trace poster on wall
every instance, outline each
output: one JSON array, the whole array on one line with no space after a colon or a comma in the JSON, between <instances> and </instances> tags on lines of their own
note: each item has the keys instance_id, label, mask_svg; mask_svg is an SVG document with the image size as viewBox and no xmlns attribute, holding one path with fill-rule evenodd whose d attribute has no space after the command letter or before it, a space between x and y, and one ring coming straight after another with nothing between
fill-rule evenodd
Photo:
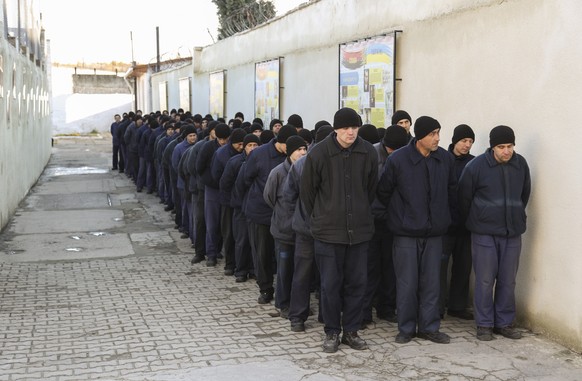
<instances>
[{"instance_id":1,"label":"poster on wall","mask_svg":"<svg viewBox=\"0 0 582 381\"><path fill-rule=\"evenodd\" d=\"M280 59L256 63L255 68L255 117L261 118L266 126L270 124L271 120L279 118L279 94L280 72Z\"/></svg>"},{"instance_id":2,"label":"poster on wall","mask_svg":"<svg viewBox=\"0 0 582 381\"><path fill-rule=\"evenodd\" d=\"M390 126L391 118L394 111L394 57L395 35L389 34L343 44L340 44L339 53L339 101L340 107L351 107L361 115L363 124L372 124L378 128Z\"/></svg>"},{"instance_id":3,"label":"poster on wall","mask_svg":"<svg viewBox=\"0 0 582 381\"><path fill-rule=\"evenodd\" d=\"M167 110L167 82L163 82L159 83L159 109L162 110Z\"/></svg>"},{"instance_id":4,"label":"poster on wall","mask_svg":"<svg viewBox=\"0 0 582 381\"><path fill-rule=\"evenodd\" d=\"M209 105L210 114L216 119L220 117L224 117L224 71L218 71L220 72L211 73L209 76L209 90L210 88L209 100L210 104Z\"/></svg>"},{"instance_id":5,"label":"poster on wall","mask_svg":"<svg viewBox=\"0 0 582 381\"><path fill-rule=\"evenodd\" d=\"M191 85L190 77L186 77L188 78L183 78L179 79L179 107L186 111L191 110L191 88L190 83Z\"/></svg>"}]
</instances>

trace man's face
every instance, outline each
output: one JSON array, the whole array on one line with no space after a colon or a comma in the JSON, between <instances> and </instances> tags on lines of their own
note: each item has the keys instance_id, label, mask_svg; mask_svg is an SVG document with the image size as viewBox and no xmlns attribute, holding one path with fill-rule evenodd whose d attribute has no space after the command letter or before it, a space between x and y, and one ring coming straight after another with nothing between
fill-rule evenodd
<instances>
[{"instance_id":1,"label":"man's face","mask_svg":"<svg viewBox=\"0 0 582 381\"><path fill-rule=\"evenodd\" d=\"M138 119L136 122L136 126L139 127L141 127L143 125L143 121L142 119Z\"/></svg>"},{"instance_id":2,"label":"man's face","mask_svg":"<svg viewBox=\"0 0 582 381\"><path fill-rule=\"evenodd\" d=\"M353 144L357 137L359 128L357 125L353 127L347 127L336 129L338 143L344 148L348 148Z\"/></svg>"},{"instance_id":3,"label":"man's face","mask_svg":"<svg viewBox=\"0 0 582 381\"><path fill-rule=\"evenodd\" d=\"M245 153L248 156L253 150L259 146L258 143L254 142L249 142L251 143L246 143L248 144L244 147Z\"/></svg>"},{"instance_id":4,"label":"man's face","mask_svg":"<svg viewBox=\"0 0 582 381\"><path fill-rule=\"evenodd\" d=\"M121 119L122 118L118 115L114 115L116 116L114 118L116 122L119 122Z\"/></svg>"},{"instance_id":5,"label":"man's face","mask_svg":"<svg viewBox=\"0 0 582 381\"><path fill-rule=\"evenodd\" d=\"M494 156L497 162L502 164L506 163L510 160L514 153L514 144L508 143L510 144L501 144L496 146L492 148Z\"/></svg>"},{"instance_id":6,"label":"man's face","mask_svg":"<svg viewBox=\"0 0 582 381\"><path fill-rule=\"evenodd\" d=\"M419 145L427 151L432 152L437 151L440 140L440 129L436 129L432 131L422 139L418 140Z\"/></svg>"},{"instance_id":7,"label":"man's face","mask_svg":"<svg viewBox=\"0 0 582 381\"><path fill-rule=\"evenodd\" d=\"M217 143L218 141L219 146L224 146L227 142L228 144L228 138L217 138Z\"/></svg>"},{"instance_id":8,"label":"man's face","mask_svg":"<svg viewBox=\"0 0 582 381\"><path fill-rule=\"evenodd\" d=\"M190 143L190 145L195 143L197 137L196 133L191 133L186 136L186 138L189 145Z\"/></svg>"},{"instance_id":9,"label":"man's face","mask_svg":"<svg viewBox=\"0 0 582 381\"><path fill-rule=\"evenodd\" d=\"M278 123L276 123L275 125L274 123L272 130L275 135L278 134L279 130L282 128L282 124Z\"/></svg>"},{"instance_id":10,"label":"man's face","mask_svg":"<svg viewBox=\"0 0 582 381\"><path fill-rule=\"evenodd\" d=\"M167 128L166 131L166 135L169 136L173 135L174 131L174 129L172 128Z\"/></svg>"},{"instance_id":11,"label":"man's face","mask_svg":"<svg viewBox=\"0 0 582 381\"><path fill-rule=\"evenodd\" d=\"M260 136L262 132L263 131L258 129L251 132L253 133L253 134L259 137L260 137Z\"/></svg>"},{"instance_id":12,"label":"man's face","mask_svg":"<svg viewBox=\"0 0 582 381\"><path fill-rule=\"evenodd\" d=\"M243 146L243 142L238 142L240 143L236 143L232 144L233 149L240 153L241 151L242 153Z\"/></svg>"},{"instance_id":13,"label":"man's face","mask_svg":"<svg viewBox=\"0 0 582 381\"><path fill-rule=\"evenodd\" d=\"M457 142L453 148L453 151L455 155L459 156L468 154L474 142L472 138L464 138Z\"/></svg>"},{"instance_id":14,"label":"man's face","mask_svg":"<svg viewBox=\"0 0 582 381\"><path fill-rule=\"evenodd\" d=\"M213 140L216 139L216 134L214 129L212 129L209 134L209 140Z\"/></svg>"},{"instance_id":15,"label":"man's face","mask_svg":"<svg viewBox=\"0 0 582 381\"><path fill-rule=\"evenodd\" d=\"M291 163L295 163L298 159L307 154L307 150L306 147L301 147L297 149L290 155L290 157Z\"/></svg>"},{"instance_id":16,"label":"man's face","mask_svg":"<svg viewBox=\"0 0 582 381\"><path fill-rule=\"evenodd\" d=\"M201 127L204 131L207 128L208 122L207 120L203 120L201 124Z\"/></svg>"},{"instance_id":17,"label":"man's face","mask_svg":"<svg viewBox=\"0 0 582 381\"><path fill-rule=\"evenodd\" d=\"M398 121L397 124L398 125L404 128L408 134L410 132L411 122L407 119L402 119Z\"/></svg>"}]
</instances>

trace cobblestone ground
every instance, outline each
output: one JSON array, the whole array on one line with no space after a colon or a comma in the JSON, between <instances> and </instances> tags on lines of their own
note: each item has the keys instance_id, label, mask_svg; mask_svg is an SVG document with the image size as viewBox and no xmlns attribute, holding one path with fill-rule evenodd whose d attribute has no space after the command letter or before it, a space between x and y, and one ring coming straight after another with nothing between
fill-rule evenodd
<instances>
[{"instance_id":1,"label":"cobblestone ground","mask_svg":"<svg viewBox=\"0 0 582 381\"><path fill-rule=\"evenodd\" d=\"M275 311L273 305L257 305L258 288L253 282L235 283L234 278L223 276L221 263L215 268L189 264L193 254L189 240L180 238L168 213L153 194L135 193L135 187L123 174L107 171L109 139L59 139L45 174L18 210L13 220L0 237L0 380L168 380L257 379L274 379L403 380L407 379L440 380L582 380L582 361L579 355L537 334L524 331L524 339L517 341L500 338L486 343L475 340L473 323L446 317L441 328L453 338L450 345L440 345L417 339L405 345L395 345L396 325L380 320L361 333L371 350L357 352L342 345L336 354L326 354L321 351L323 328L314 315L308 319L306 333L292 333L287 320L271 316ZM123 222L110 220L111 227L103 226L99 229L66 229L67 217L48 223L40 218L56 208L64 213L84 211L90 216L99 209L83 203L93 192L109 199L107 209L122 212ZM62 256L67 247L89 235L98 241L92 247L70 252L70 258ZM131 243L103 254L107 242L116 236ZM95 180L100 184L98 189L77 189ZM53 176L58 168L67 168L73 175ZM62 192L56 195L49 190L56 185ZM78 208L74 202L64 203L71 196L78 200ZM291 377L288 369L300 369Z\"/></svg>"}]
</instances>

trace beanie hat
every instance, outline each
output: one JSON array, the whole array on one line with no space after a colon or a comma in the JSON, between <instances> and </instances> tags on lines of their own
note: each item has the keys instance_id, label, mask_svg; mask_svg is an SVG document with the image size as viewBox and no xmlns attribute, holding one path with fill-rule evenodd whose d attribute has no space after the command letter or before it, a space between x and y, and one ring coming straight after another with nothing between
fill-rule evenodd
<instances>
[{"instance_id":1,"label":"beanie hat","mask_svg":"<svg viewBox=\"0 0 582 381\"><path fill-rule=\"evenodd\" d=\"M272 130L274 125L276 124L280 124L283 125L282 121L278 119L272 119L270 123L269 128L270 129Z\"/></svg>"},{"instance_id":2,"label":"beanie hat","mask_svg":"<svg viewBox=\"0 0 582 381\"><path fill-rule=\"evenodd\" d=\"M185 124L187 125L183 125L181 129L181 136L184 140L189 134L195 133L197 132L195 127L191 124Z\"/></svg>"},{"instance_id":3,"label":"beanie hat","mask_svg":"<svg viewBox=\"0 0 582 381\"><path fill-rule=\"evenodd\" d=\"M409 120L410 123L412 123L412 119L411 117L406 111L402 110L397 110L392 116L391 122L393 126L394 125L396 124L401 120L405 119Z\"/></svg>"},{"instance_id":4,"label":"beanie hat","mask_svg":"<svg viewBox=\"0 0 582 381\"><path fill-rule=\"evenodd\" d=\"M317 122L314 127L314 131L317 132L318 129L322 126L327 125L331 126L331 125L328 121L324 120L321 120Z\"/></svg>"},{"instance_id":5,"label":"beanie hat","mask_svg":"<svg viewBox=\"0 0 582 381\"><path fill-rule=\"evenodd\" d=\"M382 141L383 145L394 150L395 150L404 146L408 144L408 135L405 129L400 126L395 124L387 128L384 134L384 136Z\"/></svg>"},{"instance_id":6,"label":"beanie hat","mask_svg":"<svg viewBox=\"0 0 582 381\"><path fill-rule=\"evenodd\" d=\"M292 136L297 135L297 131L294 125L287 124L281 128L277 136L277 142L280 143L285 143L290 136ZM266 130L269 131L271 130Z\"/></svg>"},{"instance_id":7,"label":"beanie hat","mask_svg":"<svg viewBox=\"0 0 582 381\"><path fill-rule=\"evenodd\" d=\"M361 127L362 123L360 115L352 108L345 107L337 111L334 116L333 128L338 129L348 127Z\"/></svg>"},{"instance_id":8,"label":"beanie hat","mask_svg":"<svg viewBox=\"0 0 582 381\"><path fill-rule=\"evenodd\" d=\"M304 128L299 131L298 130L298 135L302 137L307 144L311 144L313 140L313 136L311 131Z\"/></svg>"},{"instance_id":9,"label":"beanie hat","mask_svg":"<svg viewBox=\"0 0 582 381\"><path fill-rule=\"evenodd\" d=\"M378 128L377 129L378 135L380 142L383 138L386 130L386 128L380 127Z\"/></svg>"},{"instance_id":10,"label":"beanie hat","mask_svg":"<svg viewBox=\"0 0 582 381\"><path fill-rule=\"evenodd\" d=\"M324 139L332 132L333 132L333 129L331 125L323 125L319 127L315 136L315 143L319 143L320 142Z\"/></svg>"},{"instance_id":11,"label":"beanie hat","mask_svg":"<svg viewBox=\"0 0 582 381\"><path fill-rule=\"evenodd\" d=\"M196 123L202 123L203 118L202 117L200 114L195 114L192 118L192 120Z\"/></svg>"},{"instance_id":12,"label":"beanie hat","mask_svg":"<svg viewBox=\"0 0 582 381\"><path fill-rule=\"evenodd\" d=\"M293 114L288 118L287 123L292 125L297 128L303 128L303 122L302 117L296 114Z\"/></svg>"},{"instance_id":13,"label":"beanie hat","mask_svg":"<svg viewBox=\"0 0 582 381\"><path fill-rule=\"evenodd\" d=\"M377 128L374 125L370 124L363 124L358 131L358 136L372 144L378 143L380 140L378 134Z\"/></svg>"},{"instance_id":14,"label":"beanie hat","mask_svg":"<svg viewBox=\"0 0 582 381\"><path fill-rule=\"evenodd\" d=\"M298 135L294 135L294 136L289 137L286 142L286 151L288 158L295 151L300 148L303 147L307 148L307 145L305 141L302 137Z\"/></svg>"},{"instance_id":15,"label":"beanie hat","mask_svg":"<svg viewBox=\"0 0 582 381\"><path fill-rule=\"evenodd\" d=\"M261 144L265 144L271 141L275 136L275 135L272 130L263 130L260 135L259 137L261 142Z\"/></svg>"},{"instance_id":16,"label":"beanie hat","mask_svg":"<svg viewBox=\"0 0 582 381\"><path fill-rule=\"evenodd\" d=\"M220 123L218 122L213 120L208 123L206 131L209 133Z\"/></svg>"},{"instance_id":17,"label":"beanie hat","mask_svg":"<svg viewBox=\"0 0 582 381\"><path fill-rule=\"evenodd\" d=\"M218 123L215 128L215 133L217 138L223 139L227 139L230 136L231 132L230 127L224 123Z\"/></svg>"},{"instance_id":18,"label":"beanie hat","mask_svg":"<svg viewBox=\"0 0 582 381\"><path fill-rule=\"evenodd\" d=\"M427 136L428 134L437 129L441 129L439 122L435 119L431 117L427 116L422 116L417 118L414 124L414 133L417 140L420 140Z\"/></svg>"},{"instance_id":19,"label":"beanie hat","mask_svg":"<svg viewBox=\"0 0 582 381\"><path fill-rule=\"evenodd\" d=\"M259 146L261 143L259 137L251 133L244 135L243 144L243 148L247 146L249 143L253 142L258 144ZM245 130L240 130L243 131Z\"/></svg>"},{"instance_id":20,"label":"beanie hat","mask_svg":"<svg viewBox=\"0 0 582 381\"><path fill-rule=\"evenodd\" d=\"M492 148L498 145L503 144L515 144L515 135L513 130L507 126L501 125L496 127L491 130L489 135L490 143L490 147Z\"/></svg>"},{"instance_id":21,"label":"beanie hat","mask_svg":"<svg viewBox=\"0 0 582 381\"><path fill-rule=\"evenodd\" d=\"M261 124L254 122L256 123L252 123L249 130L251 132L257 131L261 131L263 130L263 126Z\"/></svg>"},{"instance_id":22,"label":"beanie hat","mask_svg":"<svg viewBox=\"0 0 582 381\"><path fill-rule=\"evenodd\" d=\"M258 118L253 119L253 123L252 121L253 124L256 123L261 125L262 128L264 125L264 123L262 119L257 117Z\"/></svg>"},{"instance_id":23,"label":"beanie hat","mask_svg":"<svg viewBox=\"0 0 582 381\"><path fill-rule=\"evenodd\" d=\"M232 129L238 129L242 128L242 121L241 123L240 119L233 119L232 122Z\"/></svg>"},{"instance_id":24,"label":"beanie hat","mask_svg":"<svg viewBox=\"0 0 582 381\"><path fill-rule=\"evenodd\" d=\"M471 127L465 124L461 124L456 127L455 127L452 139L452 144L454 145L461 140L466 138L470 138L474 140L475 140L475 136L474 132L471 128Z\"/></svg>"},{"instance_id":25,"label":"beanie hat","mask_svg":"<svg viewBox=\"0 0 582 381\"><path fill-rule=\"evenodd\" d=\"M230 137L230 143L232 144L242 143L246 135L246 133L243 129L237 128L232 131Z\"/></svg>"}]
</instances>

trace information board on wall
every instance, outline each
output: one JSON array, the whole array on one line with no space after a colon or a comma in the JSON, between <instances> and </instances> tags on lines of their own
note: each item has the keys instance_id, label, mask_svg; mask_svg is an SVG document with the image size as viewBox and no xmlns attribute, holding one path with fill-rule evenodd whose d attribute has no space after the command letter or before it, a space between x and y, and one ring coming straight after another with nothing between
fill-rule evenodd
<instances>
[{"instance_id":1,"label":"information board on wall","mask_svg":"<svg viewBox=\"0 0 582 381\"><path fill-rule=\"evenodd\" d=\"M186 111L191 110L191 84L190 77L186 77L188 78L183 78L179 79L179 107Z\"/></svg>"},{"instance_id":2,"label":"information board on wall","mask_svg":"<svg viewBox=\"0 0 582 381\"><path fill-rule=\"evenodd\" d=\"M224 71L218 71L220 72L211 73L209 76L209 90L210 88L209 100L210 104L209 105L210 114L216 119L220 117L224 117Z\"/></svg>"},{"instance_id":3,"label":"information board on wall","mask_svg":"<svg viewBox=\"0 0 582 381\"><path fill-rule=\"evenodd\" d=\"M279 94L280 72L280 63L279 59L276 59L255 64L255 117L261 118L266 126L270 124L271 120L279 118Z\"/></svg>"},{"instance_id":4,"label":"information board on wall","mask_svg":"<svg viewBox=\"0 0 582 381\"><path fill-rule=\"evenodd\" d=\"M340 107L350 107L357 111L362 118L363 123L385 128L389 126L394 109L394 56L395 34L389 34L370 38L340 45L339 54L339 99Z\"/></svg>"}]
</instances>

